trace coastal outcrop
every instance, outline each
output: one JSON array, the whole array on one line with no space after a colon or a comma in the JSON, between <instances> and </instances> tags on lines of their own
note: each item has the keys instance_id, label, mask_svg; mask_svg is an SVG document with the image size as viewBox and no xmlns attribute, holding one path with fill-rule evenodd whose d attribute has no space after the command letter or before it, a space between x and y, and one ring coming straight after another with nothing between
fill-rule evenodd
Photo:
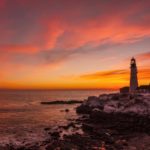
<instances>
[{"instance_id":1,"label":"coastal outcrop","mask_svg":"<svg viewBox=\"0 0 150 150\"><path fill-rule=\"evenodd\" d=\"M107 94L96 97L90 97L79 106L76 110L78 114L88 114L89 116L89 122L94 123L98 123L105 124L105 126L109 126L109 128L115 128L123 132L138 131L145 131L150 132L150 96L148 95L143 95L135 94L137 95L125 94L111 94L105 95Z\"/></svg>"},{"instance_id":2,"label":"coastal outcrop","mask_svg":"<svg viewBox=\"0 0 150 150\"><path fill-rule=\"evenodd\" d=\"M136 94L135 95L129 94L122 94L116 93L118 94L108 94L100 95L99 97L91 96L93 97L88 97L88 99L83 102L77 109L77 113L89 114L92 112L98 111L101 112L109 114L112 113L132 114L135 114L143 116L149 116L150 114L150 95L146 95Z\"/></svg>"},{"instance_id":3,"label":"coastal outcrop","mask_svg":"<svg viewBox=\"0 0 150 150\"><path fill-rule=\"evenodd\" d=\"M90 97L86 100L79 106L78 106L76 110L78 114L87 115L86 119L82 120L82 128L84 132L87 132L95 137L99 137L99 140L105 140L107 147L108 145L107 149L111 149L120 150L120 149L127 150L133 149L138 150L142 149L144 150L148 150L148 149L150 145L150 94L123 94L117 93L115 94L104 94L97 97L94 96ZM145 141L143 142L140 141ZM114 147L112 148L109 147Z\"/></svg>"}]
</instances>

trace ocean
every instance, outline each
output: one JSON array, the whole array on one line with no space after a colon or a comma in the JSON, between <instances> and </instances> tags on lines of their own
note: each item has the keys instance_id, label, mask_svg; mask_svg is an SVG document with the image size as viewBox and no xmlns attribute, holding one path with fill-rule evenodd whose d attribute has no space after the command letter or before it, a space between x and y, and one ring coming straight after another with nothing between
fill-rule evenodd
<instances>
[{"instance_id":1,"label":"ocean","mask_svg":"<svg viewBox=\"0 0 150 150\"><path fill-rule=\"evenodd\" d=\"M2 90L4 91L0 91L0 144L13 143L19 144L25 142L35 142L42 141L46 136L44 130L44 128L54 128L59 125L62 125L67 124L68 120L77 118L76 111L75 113L75 108L78 104L72 105L42 105L39 103L43 101L66 100L83 100L87 98L89 96L97 96L104 93L110 93L113 91L103 90L55 90L43 91L45 90L39 91L18 91L12 90L6 91ZM64 109L69 109L69 112L65 112Z\"/></svg>"}]
</instances>

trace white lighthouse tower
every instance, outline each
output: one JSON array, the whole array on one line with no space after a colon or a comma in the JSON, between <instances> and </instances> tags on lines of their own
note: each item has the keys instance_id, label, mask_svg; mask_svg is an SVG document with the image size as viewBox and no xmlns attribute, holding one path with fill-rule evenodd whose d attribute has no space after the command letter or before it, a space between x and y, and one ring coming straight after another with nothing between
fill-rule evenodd
<instances>
[{"instance_id":1,"label":"white lighthouse tower","mask_svg":"<svg viewBox=\"0 0 150 150\"><path fill-rule=\"evenodd\" d=\"M137 73L137 69L136 62L135 58L132 58L131 60L130 73L130 92L132 93L136 92L136 90L138 86L138 82Z\"/></svg>"}]
</instances>

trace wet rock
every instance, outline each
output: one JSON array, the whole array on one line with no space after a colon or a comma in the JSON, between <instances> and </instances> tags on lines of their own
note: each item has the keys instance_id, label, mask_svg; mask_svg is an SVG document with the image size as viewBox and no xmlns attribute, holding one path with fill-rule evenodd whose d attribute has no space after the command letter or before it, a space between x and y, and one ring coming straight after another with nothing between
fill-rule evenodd
<instances>
[{"instance_id":1,"label":"wet rock","mask_svg":"<svg viewBox=\"0 0 150 150\"><path fill-rule=\"evenodd\" d=\"M123 149L125 147L123 146L128 146L128 144L126 140L117 139L119 140L115 141L115 147L118 149Z\"/></svg>"},{"instance_id":2,"label":"wet rock","mask_svg":"<svg viewBox=\"0 0 150 150\"><path fill-rule=\"evenodd\" d=\"M54 150L58 148L60 148L60 141L52 141L52 142L48 144L45 146L45 150Z\"/></svg>"},{"instance_id":3,"label":"wet rock","mask_svg":"<svg viewBox=\"0 0 150 150\"><path fill-rule=\"evenodd\" d=\"M65 112L69 112L69 109L65 109Z\"/></svg>"},{"instance_id":4,"label":"wet rock","mask_svg":"<svg viewBox=\"0 0 150 150\"><path fill-rule=\"evenodd\" d=\"M81 105L76 108L76 112L79 114L90 114L92 112L92 108L87 105Z\"/></svg>"},{"instance_id":5,"label":"wet rock","mask_svg":"<svg viewBox=\"0 0 150 150\"><path fill-rule=\"evenodd\" d=\"M72 122L68 124L69 129L71 127L75 128L76 127L74 123Z\"/></svg>"},{"instance_id":6,"label":"wet rock","mask_svg":"<svg viewBox=\"0 0 150 150\"><path fill-rule=\"evenodd\" d=\"M72 128L76 128L75 124L72 122L71 121L68 125L64 126L59 126L59 127L64 129L67 130L72 127Z\"/></svg>"},{"instance_id":7,"label":"wet rock","mask_svg":"<svg viewBox=\"0 0 150 150\"><path fill-rule=\"evenodd\" d=\"M60 135L61 134L57 131L52 132L48 133L50 134L52 138L57 139L59 139Z\"/></svg>"},{"instance_id":8,"label":"wet rock","mask_svg":"<svg viewBox=\"0 0 150 150\"><path fill-rule=\"evenodd\" d=\"M83 131L88 132L93 132L94 128L93 125L84 123L83 122L82 127Z\"/></svg>"},{"instance_id":9,"label":"wet rock","mask_svg":"<svg viewBox=\"0 0 150 150\"><path fill-rule=\"evenodd\" d=\"M129 146L128 149L129 150L137 150L137 148L133 146Z\"/></svg>"},{"instance_id":10,"label":"wet rock","mask_svg":"<svg viewBox=\"0 0 150 150\"><path fill-rule=\"evenodd\" d=\"M51 128L47 127L43 129L46 131L51 130L49 129Z\"/></svg>"},{"instance_id":11,"label":"wet rock","mask_svg":"<svg viewBox=\"0 0 150 150\"><path fill-rule=\"evenodd\" d=\"M65 104L78 104L83 102L84 101L74 100L65 101L61 100L63 101L60 100L58 101L53 101L41 102L41 104L46 105L58 105L62 104L60 105Z\"/></svg>"}]
</instances>

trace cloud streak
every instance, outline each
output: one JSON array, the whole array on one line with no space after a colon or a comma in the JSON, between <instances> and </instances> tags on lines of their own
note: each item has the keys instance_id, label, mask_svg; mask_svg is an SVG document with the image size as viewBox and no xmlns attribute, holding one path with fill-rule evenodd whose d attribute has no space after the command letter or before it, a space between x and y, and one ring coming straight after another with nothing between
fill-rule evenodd
<instances>
[{"instance_id":1,"label":"cloud streak","mask_svg":"<svg viewBox=\"0 0 150 150\"><path fill-rule=\"evenodd\" d=\"M130 74L129 70L121 69L119 70L114 70L102 71L93 73L85 74L78 77L85 80L106 80L107 82L107 79L118 80L118 81L121 80L129 81L129 78ZM150 69L148 68L141 68L143 69L139 69L138 72L139 80L146 80L146 81L150 80L150 75L149 77L150 71Z\"/></svg>"},{"instance_id":2,"label":"cloud streak","mask_svg":"<svg viewBox=\"0 0 150 150\"><path fill-rule=\"evenodd\" d=\"M142 53L137 55L137 58L141 61L146 61L146 60L150 61L150 52L145 52L147 53Z\"/></svg>"}]
</instances>

